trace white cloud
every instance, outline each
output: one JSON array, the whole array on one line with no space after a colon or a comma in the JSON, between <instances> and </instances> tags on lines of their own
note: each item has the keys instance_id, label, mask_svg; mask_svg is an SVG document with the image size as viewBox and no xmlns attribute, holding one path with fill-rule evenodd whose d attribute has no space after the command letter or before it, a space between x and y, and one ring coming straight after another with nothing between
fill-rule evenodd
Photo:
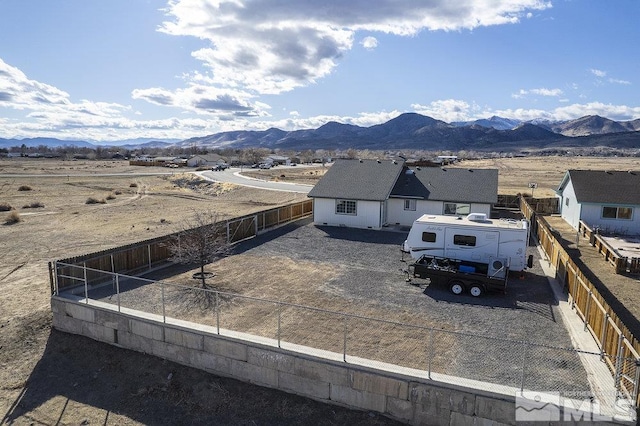
<instances>
[{"instance_id":1,"label":"white cloud","mask_svg":"<svg viewBox=\"0 0 640 426\"><path fill-rule=\"evenodd\" d=\"M172 91L161 88L135 89L132 93L132 99L140 99L158 105L176 107L186 111L190 111L200 114L216 114L244 116L265 116L269 106L263 103L250 101L254 96L245 91L230 89L220 89L213 86L191 83L186 88Z\"/></svg>"},{"instance_id":2,"label":"white cloud","mask_svg":"<svg viewBox=\"0 0 640 426\"><path fill-rule=\"evenodd\" d=\"M526 90L521 88L517 93L512 94L512 97L517 99L526 97L530 94L548 97L557 97L562 95L563 91L557 88L553 89L541 88L534 89L530 89Z\"/></svg>"},{"instance_id":3,"label":"white cloud","mask_svg":"<svg viewBox=\"0 0 640 426\"><path fill-rule=\"evenodd\" d=\"M445 100L432 101L429 105L412 104L411 106L416 113L429 116L433 118L447 122L464 121L470 120L479 110L479 108L476 104L471 105L465 101L452 99Z\"/></svg>"},{"instance_id":4,"label":"white cloud","mask_svg":"<svg viewBox=\"0 0 640 426\"><path fill-rule=\"evenodd\" d=\"M609 78L608 82L615 84L627 85L631 85L631 82L626 80L623 80L619 79Z\"/></svg>"},{"instance_id":5,"label":"white cloud","mask_svg":"<svg viewBox=\"0 0 640 426\"><path fill-rule=\"evenodd\" d=\"M381 0L374 3L359 1L328 0L323 2L298 2L292 4L278 0L219 0L212 2L197 0L172 0L166 10L167 19L160 27L160 31L177 36L192 36L208 42L208 46L192 53L194 57L202 61L209 70L207 84L228 87L241 87L245 90L263 94L277 94L315 82L331 73L341 59L352 47L355 34L359 31L380 32L402 36L414 35L423 30L459 30L518 22L533 10L543 10L551 7L551 2L543 0L506 0L484 1L470 0L417 2L413 0ZM375 39L367 37L363 41L364 48L375 48Z\"/></svg>"},{"instance_id":6,"label":"white cloud","mask_svg":"<svg viewBox=\"0 0 640 426\"><path fill-rule=\"evenodd\" d=\"M375 49L378 45L378 41L375 37L369 36L367 36L362 40L360 44L367 50L371 50Z\"/></svg>"},{"instance_id":7,"label":"white cloud","mask_svg":"<svg viewBox=\"0 0 640 426\"><path fill-rule=\"evenodd\" d=\"M590 72L597 77L602 78L604 78L607 74L607 72L602 70L596 69L590 69Z\"/></svg>"}]
</instances>

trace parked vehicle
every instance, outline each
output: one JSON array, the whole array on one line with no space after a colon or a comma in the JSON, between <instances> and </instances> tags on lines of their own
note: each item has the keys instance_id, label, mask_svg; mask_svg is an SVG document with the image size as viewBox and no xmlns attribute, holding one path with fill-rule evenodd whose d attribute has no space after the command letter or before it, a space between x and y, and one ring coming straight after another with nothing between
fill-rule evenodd
<instances>
[{"instance_id":1,"label":"parked vehicle","mask_svg":"<svg viewBox=\"0 0 640 426\"><path fill-rule=\"evenodd\" d=\"M223 171L228 168L228 165L224 164L218 164L212 168L212 171Z\"/></svg>"},{"instance_id":2,"label":"parked vehicle","mask_svg":"<svg viewBox=\"0 0 640 426\"><path fill-rule=\"evenodd\" d=\"M472 213L465 217L436 215L423 215L414 222L407 238L402 247L402 251L410 254L414 259L418 259L424 255L478 263L488 265L495 259L505 259L512 271L523 271L532 261L532 257L527 258L527 250L529 235L529 226L526 220L487 219L486 214Z\"/></svg>"},{"instance_id":3,"label":"parked vehicle","mask_svg":"<svg viewBox=\"0 0 640 426\"><path fill-rule=\"evenodd\" d=\"M477 298L487 292L494 291L506 292L509 273L509 267L506 259L492 259L488 264L465 261L433 256L423 255L414 263L409 266L408 273L415 278L430 279L430 284L439 285L447 285L453 294L458 295L467 292Z\"/></svg>"}]
</instances>

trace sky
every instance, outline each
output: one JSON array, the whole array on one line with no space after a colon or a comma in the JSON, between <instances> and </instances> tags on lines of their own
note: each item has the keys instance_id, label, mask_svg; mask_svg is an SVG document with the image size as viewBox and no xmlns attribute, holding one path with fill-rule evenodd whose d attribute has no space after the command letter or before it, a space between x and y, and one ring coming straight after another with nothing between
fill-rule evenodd
<instances>
[{"instance_id":1,"label":"sky","mask_svg":"<svg viewBox=\"0 0 640 426\"><path fill-rule=\"evenodd\" d=\"M495 116L524 120L567 120L594 114L621 121L640 119L640 57L638 53L640 0L541 0L208 0L0 0L0 138L56 137L60 139L105 142L144 138L181 140L230 130L263 130L273 127L289 130L316 128L330 121L366 126L383 123L405 112L415 112L448 122L468 121Z\"/></svg>"}]
</instances>

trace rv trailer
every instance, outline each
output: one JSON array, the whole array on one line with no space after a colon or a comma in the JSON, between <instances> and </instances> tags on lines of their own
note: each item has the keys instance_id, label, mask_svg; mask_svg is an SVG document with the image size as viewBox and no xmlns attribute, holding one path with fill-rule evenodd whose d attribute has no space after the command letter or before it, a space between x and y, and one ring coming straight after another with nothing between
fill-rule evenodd
<instances>
[{"instance_id":1,"label":"rv trailer","mask_svg":"<svg viewBox=\"0 0 640 426\"><path fill-rule=\"evenodd\" d=\"M527 220L488 219L485 214L472 213L465 217L434 215L423 215L414 222L408 236L401 249L404 253L410 253L413 259L418 259L424 255L490 265L497 259L503 259L507 261L511 271L523 271L532 262L527 257L527 248L529 236L529 228Z\"/></svg>"}]
</instances>

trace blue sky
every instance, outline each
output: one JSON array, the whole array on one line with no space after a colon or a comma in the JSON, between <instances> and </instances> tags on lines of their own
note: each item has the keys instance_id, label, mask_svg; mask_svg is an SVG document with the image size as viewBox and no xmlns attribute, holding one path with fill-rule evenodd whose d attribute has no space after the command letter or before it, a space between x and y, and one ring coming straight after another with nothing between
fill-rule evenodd
<instances>
[{"instance_id":1,"label":"blue sky","mask_svg":"<svg viewBox=\"0 0 640 426\"><path fill-rule=\"evenodd\" d=\"M365 126L382 123L404 112L416 112L449 122L499 116L524 120L539 119L564 120L595 114L618 120L640 119L640 57L638 53L640 4L638 0L597 1L593 0L350 0L299 1L265 0L174 0L169 2L156 0L0 0L0 138L51 137L105 141L145 138L187 138L231 130L294 129L315 128L331 120Z\"/></svg>"}]
</instances>

